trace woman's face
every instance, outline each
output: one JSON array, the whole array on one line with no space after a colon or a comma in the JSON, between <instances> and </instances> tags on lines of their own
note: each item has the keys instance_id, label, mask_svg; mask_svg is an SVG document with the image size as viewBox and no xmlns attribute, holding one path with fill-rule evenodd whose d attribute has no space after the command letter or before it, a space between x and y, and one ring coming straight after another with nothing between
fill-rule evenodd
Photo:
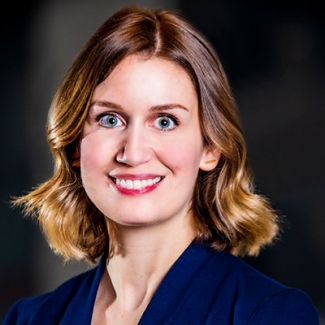
<instances>
[{"instance_id":1,"label":"woman's face","mask_svg":"<svg viewBox=\"0 0 325 325\"><path fill-rule=\"evenodd\" d=\"M179 217L187 218L192 194L199 168L206 170L214 168L218 162L206 163L204 161L216 158L215 153L204 149L198 115L198 101L196 92L190 78L186 72L174 63L158 58L144 59L140 56L132 55L122 60L113 71L95 90L88 118L84 126L80 149L80 164L82 181L86 192L91 200L103 214L118 224L133 226L156 224Z\"/></svg>"}]
</instances>

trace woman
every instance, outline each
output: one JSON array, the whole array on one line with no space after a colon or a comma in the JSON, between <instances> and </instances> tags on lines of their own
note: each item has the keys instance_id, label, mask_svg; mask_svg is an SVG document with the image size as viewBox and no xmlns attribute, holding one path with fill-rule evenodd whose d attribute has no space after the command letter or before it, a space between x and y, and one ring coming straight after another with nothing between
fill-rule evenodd
<instances>
[{"instance_id":1,"label":"woman","mask_svg":"<svg viewBox=\"0 0 325 325\"><path fill-rule=\"evenodd\" d=\"M235 105L226 76L215 52L202 35L176 14L139 8L125 8L113 15L97 30L76 59L58 90L49 113L46 135L55 160L55 169L52 177L28 194L16 200L15 205L23 206L26 213L37 217L51 247L66 260L81 259L97 264L94 268L69 280L50 293L18 301L7 313L4 324L143 324L273 324L319 324L318 314L308 296L299 290L288 288L261 274L240 260L238 256L257 255L263 246L272 243L278 232L278 218L265 198L255 193L247 163L246 150Z\"/></svg>"}]
</instances>

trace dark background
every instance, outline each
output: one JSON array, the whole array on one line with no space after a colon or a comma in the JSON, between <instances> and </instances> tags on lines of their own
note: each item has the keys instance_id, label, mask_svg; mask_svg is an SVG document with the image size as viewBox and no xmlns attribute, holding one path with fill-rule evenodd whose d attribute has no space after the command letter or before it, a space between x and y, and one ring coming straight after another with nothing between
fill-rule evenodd
<instances>
[{"instance_id":1,"label":"dark background","mask_svg":"<svg viewBox=\"0 0 325 325\"><path fill-rule=\"evenodd\" d=\"M247 141L248 151L258 190L267 196L285 220L281 238L273 247L265 249L258 258L246 259L250 264L287 285L300 288L308 293L321 314L325 316L325 167L325 21L324 12L315 1L292 2L227 0L223 1L192 0L166 1L117 1L92 0L68 1L34 1L20 4L8 2L0 20L2 35L0 58L1 65L0 172L0 216L1 220L0 253L0 320L12 303L21 297L37 294L50 290L70 276L89 267L81 263L66 265L51 253L35 221L22 217L21 212L11 208L8 202L11 196L20 195L46 179L52 171L52 161L45 139L45 124L47 111L56 88L77 52L92 33L107 17L124 4L134 4L177 9L206 35L214 45L227 72L239 109Z\"/></svg>"}]
</instances>

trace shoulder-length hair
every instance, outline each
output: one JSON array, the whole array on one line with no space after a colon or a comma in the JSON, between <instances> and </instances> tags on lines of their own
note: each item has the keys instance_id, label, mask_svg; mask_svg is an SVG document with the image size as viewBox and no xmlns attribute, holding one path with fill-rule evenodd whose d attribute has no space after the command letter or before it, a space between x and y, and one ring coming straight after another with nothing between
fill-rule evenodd
<instances>
[{"instance_id":1,"label":"shoulder-length hair","mask_svg":"<svg viewBox=\"0 0 325 325\"><path fill-rule=\"evenodd\" d=\"M89 199L81 183L79 165L74 163L78 156L78 148L80 137L89 109L94 90L127 55L136 54L166 59L181 66L191 78L197 93L199 104L199 119L205 147L218 147L221 152L221 158L216 168L209 172L199 171L193 194L191 207L197 226L197 240L208 240L213 248L227 251L240 256L258 254L261 247L272 242L278 231L278 219L267 199L255 192L247 161L246 148L236 107L227 78L216 52L204 36L179 15L168 11L129 7L120 10L99 27L76 58L57 91L49 112L47 126L47 139L55 161L55 166L53 176L27 194L15 200L13 204L24 207L24 214L36 216L52 249L66 259L84 259L93 262L107 250L112 254L112 248L118 243L113 223L106 224L105 218Z\"/></svg>"}]
</instances>

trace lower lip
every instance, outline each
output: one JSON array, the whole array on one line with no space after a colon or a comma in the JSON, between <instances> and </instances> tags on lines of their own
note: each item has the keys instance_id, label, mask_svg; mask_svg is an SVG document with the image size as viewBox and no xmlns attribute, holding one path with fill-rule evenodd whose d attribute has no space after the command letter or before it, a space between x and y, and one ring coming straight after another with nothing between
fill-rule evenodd
<instances>
[{"instance_id":1,"label":"lower lip","mask_svg":"<svg viewBox=\"0 0 325 325\"><path fill-rule=\"evenodd\" d=\"M150 186L145 187L138 189L128 189L117 185L111 178L110 181L113 187L121 194L131 196L137 196L147 194L151 192L156 189L159 185L161 181L157 183Z\"/></svg>"}]
</instances>

